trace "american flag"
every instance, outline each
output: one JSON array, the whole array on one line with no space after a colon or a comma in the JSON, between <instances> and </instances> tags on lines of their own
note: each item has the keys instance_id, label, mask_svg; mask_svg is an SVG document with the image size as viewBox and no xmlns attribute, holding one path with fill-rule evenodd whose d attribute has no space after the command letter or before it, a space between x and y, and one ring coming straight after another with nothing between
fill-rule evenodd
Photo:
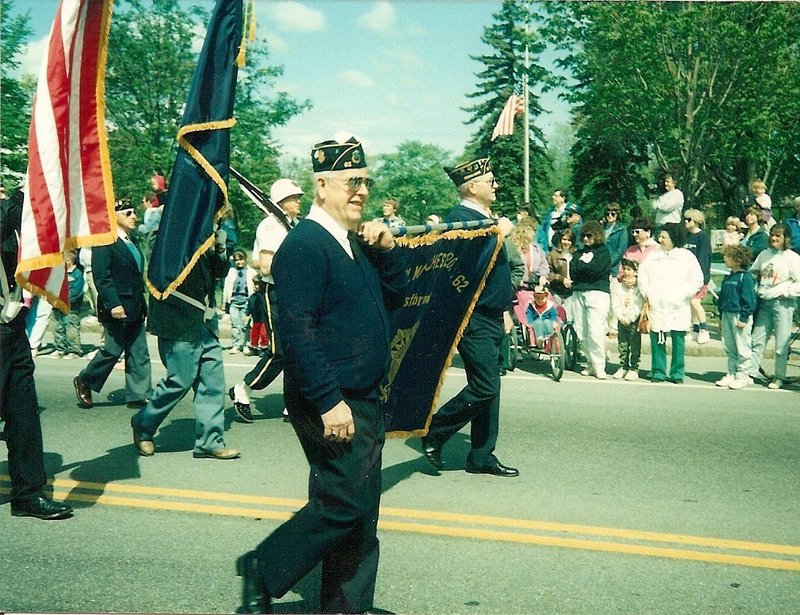
<instances>
[{"instance_id":1,"label":"american flag","mask_svg":"<svg viewBox=\"0 0 800 615\"><path fill-rule=\"evenodd\" d=\"M523 98L512 94L509 98L502 111L494 128L491 139L493 142L498 136L505 135L512 135L514 130L514 120L515 116L521 114L524 110L524 102Z\"/></svg>"},{"instance_id":2,"label":"american flag","mask_svg":"<svg viewBox=\"0 0 800 615\"><path fill-rule=\"evenodd\" d=\"M61 0L50 34L47 56L41 67L34 103L29 135L29 164L27 172L20 238L20 256L16 274L17 281L29 291L45 298L58 309L69 313L68 286L65 274L63 252L80 247L112 243L116 236L113 188L104 121L104 80L107 45L113 0Z\"/></svg>"}]
</instances>

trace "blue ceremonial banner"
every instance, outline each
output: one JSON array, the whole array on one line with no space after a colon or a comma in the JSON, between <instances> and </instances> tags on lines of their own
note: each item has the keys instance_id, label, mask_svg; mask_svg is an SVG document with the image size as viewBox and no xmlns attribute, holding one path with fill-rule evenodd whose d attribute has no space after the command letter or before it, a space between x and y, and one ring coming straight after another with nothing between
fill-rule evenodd
<instances>
[{"instance_id":1,"label":"blue ceremonial banner","mask_svg":"<svg viewBox=\"0 0 800 615\"><path fill-rule=\"evenodd\" d=\"M396 240L401 249L407 250L409 281L403 306L390 316L393 320L392 357L389 373L380 388L388 437L405 437L425 435L438 400L440 390L458 343L485 283L486 278L503 244L500 231L493 227L474 231L458 230L438 234L432 233L411 238L402 237Z\"/></svg>"},{"instance_id":2,"label":"blue ceremonial banner","mask_svg":"<svg viewBox=\"0 0 800 615\"><path fill-rule=\"evenodd\" d=\"M190 88L184 113L177 136L180 147L173 168L166 202L148 270L148 286L155 299L164 299L182 283L202 254L214 245L214 221L228 201L227 191L230 153L230 129L234 124L233 111L238 68L243 60L243 0L217 0Z\"/></svg>"}]
</instances>

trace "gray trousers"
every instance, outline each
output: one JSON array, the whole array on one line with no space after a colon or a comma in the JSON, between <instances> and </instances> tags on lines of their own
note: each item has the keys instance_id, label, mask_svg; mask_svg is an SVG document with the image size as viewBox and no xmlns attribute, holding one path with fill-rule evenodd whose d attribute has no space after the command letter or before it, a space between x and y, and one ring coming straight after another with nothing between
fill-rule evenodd
<instances>
[{"instance_id":1,"label":"gray trousers","mask_svg":"<svg viewBox=\"0 0 800 615\"><path fill-rule=\"evenodd\" d=\"M102 389L120 357L125 353L126 398L126 402L149 399L152 392L151 369L149 352L146 339L144 321L128 322L120 320L106 323L104 345L79 375L80 380L92 390L98 392Z\"/></svg>"},{"instance_id":2,"label":"gray trousers","mask_svg":"<svg viewBox=\"0 0 800 615\"><path fill-rule=\"evenodd\" d=\"M132 418L131 423L142 440L151 440L166 417L191 389L194 394L193 407L195 418L195 442L193 452L208 453L223 448L225 387L222 352L219 340L208 330L204 328L198 341L182 341L159 338L159 354L168 374L157 384L150 402Z\"/></svg>"}]
</instances>

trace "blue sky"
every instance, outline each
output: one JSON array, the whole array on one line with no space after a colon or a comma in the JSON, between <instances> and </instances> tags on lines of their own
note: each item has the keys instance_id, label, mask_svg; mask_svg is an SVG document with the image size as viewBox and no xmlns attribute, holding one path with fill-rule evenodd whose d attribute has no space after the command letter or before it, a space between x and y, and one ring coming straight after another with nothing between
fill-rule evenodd
<instances>
[{"instance_id":1,"label":"blue sky","mask_svg":"<svg viewBox=\"0 0 800 615\"><path fill-rule=\"evenodd\" d=\"M309 98L315 106L273 133L286 155L304 157L315 142L336 136L355 134L364 142L367 154L389 153L406 139L435 144L458 155L470 137L474 127L463 124L467 116L460 108L473 103L465 96L474 90L475 75L483 66L468 57L488 52L479 38L502 2L486 0L377 0L339 0L289 1L256 0L257 37L267 39L273 63L285 66L276 87L298 98ZM22 66L36 75L59 0L15 0L14 14L30 9L34 36ZM557 125L569 122L567 106L552 92L542 97L542 105L548 113L537 122L548 136ZM193 4L212 8L213 0L194 0Z\"/></svg>"}]
</instances>

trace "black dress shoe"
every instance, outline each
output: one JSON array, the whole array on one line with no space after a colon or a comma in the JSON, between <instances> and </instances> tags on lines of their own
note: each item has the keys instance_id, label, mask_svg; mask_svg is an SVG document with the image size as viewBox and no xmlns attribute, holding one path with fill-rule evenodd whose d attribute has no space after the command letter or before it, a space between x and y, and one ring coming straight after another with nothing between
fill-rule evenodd
<instances>
[{"instance_id":1,"label":"black dress shoe","mask_svg":"<svg viewBox=\"0 0 800 615\"><path fill-rule=\"evenodd\" d=\"M262 583L258 568L258 560L254 551L251 551L237 558L236 565L236 575L242 578L242 602L239 613L272 613L270 596L267 593Z\"/></svg>"},{"instance_id":2,"label":"black dress shoe","mask_svg":"<svg viewBox=\"0 0 800 615\"><path fill-rule=\"evenodd\" d=\"M74 386L79 406L83 408L92 408L93 406L92 393L88 386L81 381L79 376L76 376L73 381Z\"/></svg>"},{"instance_id":3,"label":"black dress shoe","mask_svg":"<svg viewBox=\"0 0 800 615\"><path fill-rule=\"evenodd\" d=\"M228 392L230 398L234 403L234 407L237 414L245 423L253 423L253 421L250 404L239 403L236 399L234 387L231 387Z\"/></svg>"},{"instance_id":4,"label":"black dress shoe","mask_svg":"<svg viewBox=\"0 0 800 615\"><path fill-rule=\"evenodd\" d=\"M443 463L441 457L441 446L428 437L422 437L422 446L423 452L430 463L436 470L441 470L443 467Z\"/></svg>"},{"instance_id":5,"label":"black dress shoe","mask_svg":"<svg viewBox=\"0 0 800 615\"><path fill-rule=\"evenodd\" d=\"M519 475L519 470L504 465L498 461L484 467L480 467L467 463L465 469L467 473L478 474L487 474L502 477L515 477Z\"/></svg>"},{"instance_id":6,"label":"black dress shoe","mask_svg":"<svg viewBox=\"0 0 800 615\"><path fill-rule=\"evenodd\" d=\"M40 496L30 500L11 504L11 515L20 517L27 516L45 520L59 520L68 518L73 515L73 511L70 506L56 503L46 497Z\"/></svg>"}]
</instances>

